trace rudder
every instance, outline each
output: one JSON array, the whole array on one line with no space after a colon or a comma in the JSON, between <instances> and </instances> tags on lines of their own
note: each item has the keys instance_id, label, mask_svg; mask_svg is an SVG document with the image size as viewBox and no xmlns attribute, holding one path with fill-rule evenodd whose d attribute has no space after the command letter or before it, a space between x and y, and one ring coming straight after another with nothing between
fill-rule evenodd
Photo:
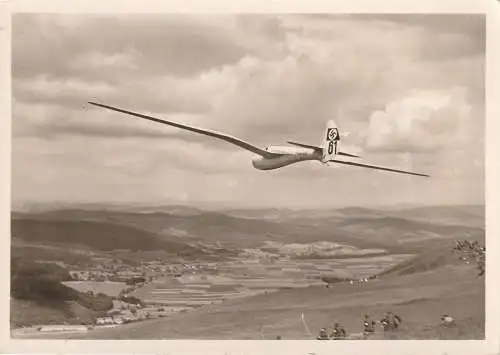
<instances>
[{"instance_id":1,"label":"rudder","mask_svg":"<svg viewBox=\"0 0 500 355\"><path fill-rule=\"evenodd\" d=\"M335 158L335 156L338 152L338 147L340 139L340 136L338 128L336 124L333 120L329 120L323 137L321 146L322 148L322 162L327 162Z\"/></svg>"}]
</instances>

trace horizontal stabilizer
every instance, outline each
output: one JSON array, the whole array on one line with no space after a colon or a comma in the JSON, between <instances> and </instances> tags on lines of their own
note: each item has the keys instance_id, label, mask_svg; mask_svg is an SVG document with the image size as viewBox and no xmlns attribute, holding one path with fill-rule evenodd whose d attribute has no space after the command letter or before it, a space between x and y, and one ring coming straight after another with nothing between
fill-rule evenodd
<instances>
[{"instance_id":1,"label":"horizontal stabilizer","mask_svg":"<svg viewBox=\"0 0 500 355\"><path fill-rule=\"evenodd\" d=\"M351 157L358 158L360 158L360 156L355 155L347 153L341 152L336 153L339 155Z\"/></svg>"}]
</instances>

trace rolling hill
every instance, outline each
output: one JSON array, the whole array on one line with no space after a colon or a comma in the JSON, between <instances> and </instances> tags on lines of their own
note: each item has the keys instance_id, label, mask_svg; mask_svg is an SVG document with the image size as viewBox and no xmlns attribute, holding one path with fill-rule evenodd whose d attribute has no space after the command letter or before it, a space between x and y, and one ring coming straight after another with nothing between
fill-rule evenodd
<instances>
[{"instance_id":1,"label":"rolling hill","mask_svg":"<svg viewBox=\"0 0 500 355\"><path fill-rule=\"evenodd\" d=\"M11 246L11 259L21 259L35 261L43 261L62 262L69 265L77 265L84 266L92 263L92 258L84 253L74 249L69 249L65 246L42 245L34 243L32 244L27 244L17 239L13 239Z\"/></svg>"},{"instance_id":2,"label":"rolling hill","mask_svg":"<svg viewBox=\"0 0 500 355\"><path fill-rule=\"evenodd\" d=\"M49 220L30 218L14 218L11 222L12 237L31 242L42 243L53 243L75 245L83 246L98 251L125 250L141 251L146 250L164 250L174 254L189 256L198 256L206 254L203 251L185 244L161 239L153 233L143 230L124 225L119 225L107 222L99 222L80 220Z\"/></svg>"},{"instance_id":3,"label":"rolling hill","mask_svg":"<svg viewBox=\"0 0 500 355\"><path fill-rule=\"evenodd\" d=\"M396 253L411 253L446 244L455 239L484 239L484 226L480 228L478 221L484 218L484 210L479 207L460 207L433 207L403 210L390 210L358 208L349 208L317 211L309 210L302 211L282 210L233 210L216 212L182 208L170 208L168 212L129 212L113 210L89 210L71 209L30 213L13 213L13 221L19 225L27 224L16 229L22 231L39 229L51 231L52 236L56 233L60 236L55 238L61 240L73 230L80 229L74 236L75 240L90 238L85 235L96 231L103 239L101 249L118 248L140 248L150 250L161 247L179 250L185 248L188 252L197 243L219 243L229 249L260 247L267 241L287 243L306 243L320 241L330 241L350 245L364 249L384 249ZM266 217L269 213L280 214L280 218L275 219ZM460 217L450 224L451 216L456 214ZM86 241L84 245L96 245L91 241ZM55 232L55 223L61 232ZM464 215L473 216L467 219Z\"/></svg>"}]
</instances>

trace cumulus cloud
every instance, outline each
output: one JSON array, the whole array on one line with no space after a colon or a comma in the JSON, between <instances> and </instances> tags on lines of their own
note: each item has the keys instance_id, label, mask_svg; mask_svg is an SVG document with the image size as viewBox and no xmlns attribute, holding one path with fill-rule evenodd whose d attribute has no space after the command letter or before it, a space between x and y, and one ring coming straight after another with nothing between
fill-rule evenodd
<instances>
[{"instance_id":1,"label":"cumulus cloud","mask_svg":"<svg viewBox=\"0 0 500 355\"><path fill-rule=\"evenodd\" d=\"M222 15L214 15L210 17L193 15L173 15L159 14L139 15L47 14L41 15L17 14L13 20L13 31L16 35L16 39L13 43L13 52L16 59L13 66L13 76L18 77L27 77L41 73L64 77L81 73L90 76L106 77L118 81L121 72L110 70L108 64L101 67L81 65L83 59L106 59L107 64L113 59L129 69L141 68L141 75L156 75L191 76L212 68L235 62L249 52L261 52L263 45L268 53L273 53L273 42L279 40L279 26L269 19L266 25L259 26L251 23L259 23L251 18L238 20L233 17ZM258 34L274 32L274 36L269 39ZM32 61L31 54L37 52L37 61ZM134 61L130 62L126 56L132 54Z\"/></svg>"},{"instance_id":2,"label":"cumulus cloud","mask_svg":"<svg viewBox=\"0 0 500 355\"><path fill-rule=\"evenodd\" d=\"M411 83L416 87L426 88L438 85L465 85L470 63L446 63L446 70L416 62L422 43L433 43L432 39L413 28L395 27L389 31L385 28L364 23L353 25L348 17L306 18L285 15L279 18L248 16L218 18L169 16L163 17L85 17L72 27L67 25L58 42L48 35L49 29L59 28L63 16L46 16L42 22L44 48L37 52L46 53L63 48L62 43L68 43L63 54L56 52L54 59L63 63L50 63L37 71L48 72L42 81L36 76L14 81L14 93L20 100L49 101L78 108L89 98L136 110L164 113L183 113L208 114L203 126L230 130L238 134L244 132L264 143L283 135L285 140L300 133L299 139L316 140L326 120L337 116L340 108L346 113L344 117L337 117L340 125L351 132L362 128L354 121L365 121L373 110L382 108ZM152 28L162 33L167 29L172 32L170 39L188 47L193 39L218 42L207 50L207 56L221 52L220 43L245 47L244 51L230 61L216 65L211 62L204 64L206 55L194 55L173 50L160 54L154 47L168 48L168 42L157 33L151 34ZM201 66L189 76L180 77L171 70L176 66L168 62L170 55L180 62L193 61ZM23 67L28 58L24 50L34 43L27 41L26 45L17 44L16 65ZM68 81L85 82L89 89L96 87L95 91L65 85ZM150 71L157 61L163 63L165 70L159 73ZM22 25L25 18L19 25L18 32L23 33L15 43L22 43L26 40ZM270 57L263 53L272 52L269 47L278 49L279 55ZM85 36L93 39L91 49L87 50ZM44 90L44 85L57 89L61 96L53 95L54 90ZM185 28L191 28L187 35L176 33ZM101 85L111 86L112 90L98 90ZM377 39L382 37L386 40L373 46ZM66 68L70 72L57 73L61 68ZM94 34L97 27L102 31L100 35ZM29 64L31 70L37 65ZM184 36L190 37L183 43Z\"/></svg>"},{"instance_id":3,"label":"cumulus cloud","mask_svg":"<svg viewBox=\"0 0 500 355\"><path fill-rule=\"evenodd\" d=\"M414 90L405 97L387 105L384 111L377 111L371 115L365 143L367 150L378 151L407 152L416 152L435 151L451 143L460 145L468 136L471 107L466 98L464 88L453 88L447 91Z\"/></svg>"},{"instance_id":4,"label":"cumulus cloud","mask_svg":"<svg viewBox=\"0 0 500 355\"><path fill-rule=\"evenodd\" d=\"M191 134L169 126L151 122L138 118L94 107L89 104L81 104L75 109L68 108L52 102L30 102L16 101L13 106L14 121L12 125L14 137L35 137L50 140L62 136L84 137L88 140L109 139L155 139L174 140L178 142L193 142L203 140L208 141L205 137L199 135ZM169 118L175 121L193 124L201 120L201 116L194 114L172 114ZM145 111L145 114L162 117L162 113Z\"/></svg>"},{"instance_id":5,"label":"cumulus cloud","mask_svg":"<svg viewBox=\"0 0 500 355\"><path fill-rule=\"evenodd\" d=\"M92 51L79 56L73 61L69 63L69 67L76 70L97 69L101 69L112 70L117 69L122 71L129 69L136 70L140 68L137 65L137 58L140 54L135 50L129 50L126 52L107 54L101 53L96 51Z\"/></svg>"},{"instance_id":6,"label":"cumulus cloud","mask_svg":"<svg viewBox=\"0 0 500 355\"><path fill-rule=\"evenodd\" d=\"M29 79L19 79L14 82L14 91L16 100L38 102L56 102L64 105L70 102L75 102L83 103L81 100L87 97L91 97L95 95L100 96L106 96L111 95L117 90L116 87L104 82L82 80L81 78L55 79L51 79L44 75L40 75Z\"/></svg>"}]
</instances>

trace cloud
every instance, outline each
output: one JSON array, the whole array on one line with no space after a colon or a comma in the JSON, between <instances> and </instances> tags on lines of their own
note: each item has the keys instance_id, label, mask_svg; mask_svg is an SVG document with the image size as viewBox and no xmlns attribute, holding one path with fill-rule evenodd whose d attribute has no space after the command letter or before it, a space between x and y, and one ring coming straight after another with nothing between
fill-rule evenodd
<instances>
[{"instance_id":1,"label":"cloud","mask_svg":"<svg viewBox=\"0 0 500 355\"><path fill-rule=\"evenodd\" d=\"M95 51L88 52L77 58L69 64L70 68L77 70L85 70L90 69L94 70L98 69L115 70L138 70L139 68L136 64L138 58L140 54L135 50L130 50L127 52L106 54Z\"/></svg>"},{"instance_id":2,"label":"cloud","mask_svg":"<svg viewBox=\"0 0 500 355\"><path fill-rule=\"evenodd\" d=\"M227 130L239 135L243 134L260 144L274 143L276 139L293 137L304 140L317 140L327 119L335 117L343 128L349 131L361 130L372 112L383 107L410 84L417 89L434 88L438 85L468 85L470 62L445 64L441 67L417 61L423 43L432 43L432 38L423 35L420 29L409 28L396 24L388 31L384 26L353 22L348 16L328 17L328 21L294 16L270 17L266 16L206 17L146 17L93 17L77 15L75 23L62 16L43 17L41 29L61 26L60 21L66 22L64 36L57 41L52 38L49 42L68 49L62 65L56 68L68 66L75 71L62 78L46 75L41 83L38 76L15 80L14 91L18 100L47 101L78 108L89 99L144 112L198 114L206 114L206 120L200 122L203 127ZM148 47L167 46L163 38L151 33L151 28L163 31L168 28L172 31L172 40L181 41L185 34L177 34L177 30L187 28L190 40L183 45L188 46L193 37L219 43L209 48L208 53L218 52L220 45L236 44L245 50L229 62L204 67L205 56L192 57L174 50L177 61L194 60L202 66L187 77L180 77L170 71L173 67L164 56L148 51ZM91 91L65 85L74 76L74 81L87 83L89 88L103 84L113 87L108 91L97 90ZM91 48L84 45L93 35L95 28L101 28L102 37L110 36L107 48L93 41ZM165 62L166 70L154 75L150 70L157 60ZM63 95L57 96L43 90L45 83L51 87L59 86ZM150 43L141 49L135 45L140 42ZM277 55L266 55L272 48ZM384 41L378 44L376 39L384 37ZM111 25L121 29L110 31ZM102 70L103 77L95 77ZM337 117L341 110L345 117ZM16 62L23 63L22 55ZM108 47L120 51L108 51ZM446 47L446 41L439 46ZM78 51L71 51L73 45Z\"/></svg>"},{"instance_id":3,"label":"cloud","mask_svg":"<svg viewBox=\"0 0 500 355\"><path fill-rule=\"evenodd\" d=\"M109 103L120 103L131 109L152 111L164 113L201 113L209 111L217 93L213 91L214 86L208 88L196 78L192 79L176 79L169 77L158 77L148 80L139 80L118 85L114 85L105 82L86 79L58 79L45 76L36 76L28 79L19 79L14 82L13 89L16 100L27 102L49 102L74 109L80 108L89 101L97 101Z\"/></svg>"},{"instance_id":4,"label":"cloud","mask_svg":"<svg viewBox=\"0 0 500 355\"><path fill-rule=\"evenodd\" d=\"M453 144L461 144L465 140L471 139L468 134L471 109L470 104L466 101L465 90L461 88L453 88L448 91L413 91L403 98L387 105L385 111L378 111L371 115L365 145L368 150L374 151L397 152L433 152L453 142Z\"/></svg>"},{"instance_id":5,"label":"cloud","mask_svg":"<svg viewBox=\"0 0 500 355\"><path fill-rule=\"evenodd\" d=\"M194 142L208 139L202 136L189 133L169 126L151 122L138 118L94 107L89 104L83 104L76 108L70 108L51 102L30 102L16 101L13 106L14 121L12 126L14 137L35 137L50 140L62 136L84 137L87 141L93 141L104 138L109 139L156 139L173 140L177 142ZM189 123L194 123L202 119L198 115L186 114L173 114L169 118L175 121ZM155 116L163 116L158 112L143 112Z\"/></svg>"},{"instance_id":6,"label":"cloud","mask_svg":"<svg viewBox=\"0 0 500 355\"><path fill-rule=\"evenodd\" d=\"M185 77L199 74L206 70L235 62L249 52L263 52L262 48L272 56L273 43L279 39L279 27L275 20L269 19L259 26L250 18L241 17L238 22L232 17L223 15L208 17L193 15L168 15L164 14L132 15L50 14L42 15L16 14L13 19L13 32L15 36L13 43L13 53L16 58L13 67L13 77L28 77L42 73L52 76L63 77L81 74L113 80L120 80L123 75L130 76L134 74L137 67L141 69L141 76L168 75ZM109 70L114 58L120 65L120 70ZM271 41L258 35L264 33L275 33ZM100 67L95 65L103 57L105 65ZM33 62L31 54L37 52L37 61ZM133 55L133 61L129 61L129 54ZM89 60L88 66L83 64Z\"/></svg>"},{"instance_id":7,"label":"cloud","mask_svg":"<svg viewBox=\"0 0 500 355\"><path fill-rule=\"evenodd\" d=\"M116 91L116 87L104 82L94 81L86 81L78 78L60 79L56 80L43 75L27 79L14 80L14 93L16 100L36 102L52 102L67 105L70 103L83 103L82 99L96 95L99 96L108 96L113 95Z\"/></svg>"},{"instance_id":8,"label":"cloud","mask_svg":"<svg viewBox=\"0 0 500 355\"><path fill-rule=\"evenodd\" d=\"M464 20L464 27L420 20L407 16L393 19L360 19L352 16L170 15L15 15L13 19L13 85L14 92L13 153L14 199L49 199L161 201L165 199L256 205L309 205L315 207L334 204L411 201L445 201L435 193L447 192L446 201L481 199L478 189L462 190L482 183L482 143L484 139L484 51L469 46L479 27ZM343 167L327 168L313 161L275 171L259 172L250 165L253 154L217 140L87 105L86 101L96 101L169 120L225 132L262 147L291 140L317 145L329 118L350 134L342 140L342 149L356 154L367 144L362 155L366 162L428 173L435 177L429 181L357 168ZM388 190L397 193L390 198Z\"/></svg>"},{"instance_id":9,"label":"cloud","mask_svg":"<svg viewBox=\"0 0 500 355\"><path fill-rule=\"evenodd\" d=\"M236 64L211 71L210 77L224 81L231 90L222 90L210 118L255 136L263 142L283 136L310 141L317 140L327 119L335 118L343 129L352 132L362 131L373 112L384 108L388 102L399 99L400 93L413 88L417 90L446 90L451 86L465 86L468 93L473 93L484 84L480 75L481 69L476 63L481 63L480 58L434 63L420 61L421 45L432 40L419 29L398 27L389 32L385 28L358 23L355 28L352 23L344 18L334 21L322 21L298 19L292 16L282 20L282 26L288 30L287 45L289 54L281 60L267 60L251 56L244 57ZM385 39L382 44L378 42L379 37ZM481 105L480 101L473 104Z\"/></svg>"},{"instance_id":10,"label":"cloud","mask_svg":"<svg viewBox=\"0 0 500 355\"><path fill-rule=\"evenodd\" d=\"M369 20L380 25L392 24L394 26L399 26L403 25L415 28L422 33L422 38L426 38L421 42L420 57L425 60L431 60L436 61L475 56L480 55L485 53L486 40L486 16L479 14L414 14L410 15L404 14L378 14L376 15L354 15L352 19Z\"/></svg>"},{"instance_id":11,"label":"cloud","mask_svg":"<svg viewBox=\"0 0 500 355\"><path fill-rule=\"evenodd\" d=\"M456 13L440 14L420 14L416 13L410 14L357 14L349 16L350 20L371 21L378 23L385 23L424 28L435 33L450 33L461 34L472 37L476 36L481 37L485 30L486 18L484 14L460 14Z\"/></svg>"}]
</instances>

